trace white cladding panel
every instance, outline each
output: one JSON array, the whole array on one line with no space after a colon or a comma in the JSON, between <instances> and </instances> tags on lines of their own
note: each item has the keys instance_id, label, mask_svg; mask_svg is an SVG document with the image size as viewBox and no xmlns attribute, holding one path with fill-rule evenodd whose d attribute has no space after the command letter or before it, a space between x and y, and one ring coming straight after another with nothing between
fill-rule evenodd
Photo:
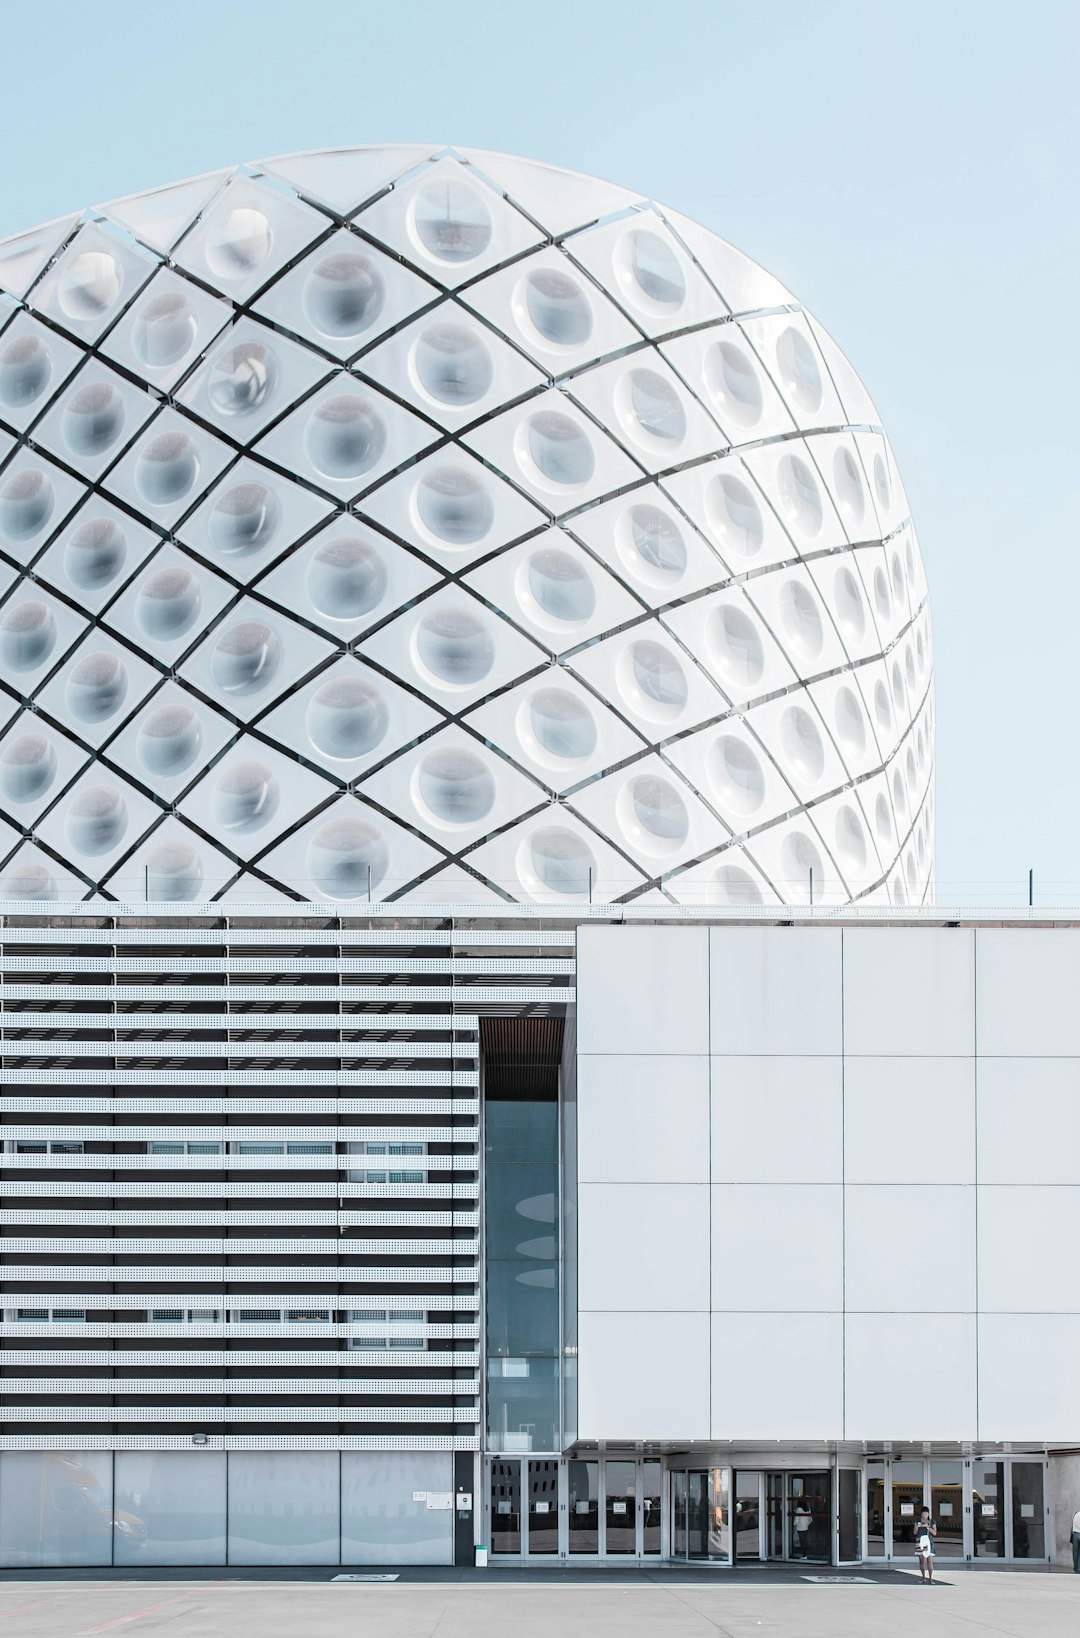
<instances>
[{"instance_id":1,"label":"white cladding panel","mask_svg":"<svg viewBox=\"0 0 1080 1638\"><path fill-rule=\"evenodd\" d=\"M1080 1241L1080 1163L1073 1137L1080 1080L1080 1029L1075 1024L1080 928L713 926L705 950L696 928L589 927L580 933L578 1082L580 1431L581 1438L1058 1440L1075 1437L1075 1359L1080 1343L1080 1296L1064 1275ZM701 1038L708 1039L708 1092L697 1076ZM708 1248L707 1297L699 1298L704 1247ZM704 1362L686 1358L691 1338L707 1352ZM704 1122L708 1153L696 1151Z\"/></svg>"}]
</instances>

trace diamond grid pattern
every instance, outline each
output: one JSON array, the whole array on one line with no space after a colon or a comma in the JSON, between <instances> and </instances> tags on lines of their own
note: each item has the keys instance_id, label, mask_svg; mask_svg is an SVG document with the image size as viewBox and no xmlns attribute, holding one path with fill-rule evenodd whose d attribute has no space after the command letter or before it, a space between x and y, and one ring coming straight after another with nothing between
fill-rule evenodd
<instances>
[{"instance_id":1,"label":"diamond grid pattern","mask_svg":"<svg viewBox=\"0 0 1080 1638\"><path fill-rule=\"evenodd\" d=\"M38 228L0 246L0 647L3 891L7 896L428 898L452 881L455 899L665 898L679 902L922 901L933 893L934 717L930 615L922 561L893 457L866 393L830 338L767 273L708 231L620 188L504 155L407 147L289 156L175 185Z\"/></svg>"}]
</instances>

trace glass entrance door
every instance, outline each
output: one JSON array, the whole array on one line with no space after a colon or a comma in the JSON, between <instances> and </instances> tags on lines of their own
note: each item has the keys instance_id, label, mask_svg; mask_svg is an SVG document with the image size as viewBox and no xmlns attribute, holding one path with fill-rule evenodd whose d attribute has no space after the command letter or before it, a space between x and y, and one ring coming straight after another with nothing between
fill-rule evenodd
<instances>
[{"instance_id":1,"label":"glass entrance door","mask_svg":"<svg viewBox=\"0 0 1080 1638\"><path fill-rule=\"evenodd\" d=\"M672 1556L691 1560L730 1563L730 1470L724 1467L671 1473L672 1531Z\"/></svg>"},{"instance_id":2,"label":"glass entrance door","mask_svg":"<svg viewBox=\"0 0 1080 1638\"><path fill-rule=\"evenodd\" d=\"M761 1559L764 1533L764 1474L753 1471L737 1471L735 1476L733 1512L735 1555L737 1561Z\"/></svg>"}]
</instances>

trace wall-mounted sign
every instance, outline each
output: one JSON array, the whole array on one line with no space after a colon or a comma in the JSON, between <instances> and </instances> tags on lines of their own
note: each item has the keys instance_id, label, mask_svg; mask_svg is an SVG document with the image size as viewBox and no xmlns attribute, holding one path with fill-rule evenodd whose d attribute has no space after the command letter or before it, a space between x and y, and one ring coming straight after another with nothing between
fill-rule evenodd
<instances>
[{"instance_id":1,"label":"wall-mounted sign","mask_svg":"<svg viewBox=\"0 0 1080 1638\"><path fill-rule=\"evenodd\" d=\"M459 1492L456 1497L456 1502L457 1510L464 1512L471 1511L472 1507L472 1493Z\"/></svg>"},{"instance_id":2,"label":"wall-mounted sign","mask_svg":"<svg viewBox=\"0 0 1080 1638\"><path fill-rule=\"evenodd\" d=\"M914 1504L909 1502L902 1502L900 1511L902 1517L910 1517L914 1515Z\"/></svg>"},{"instance_id":3,"label":"wall-mounted sign","mask_svg":"<svg viewBox=\"0 0 1080 1638\"><path fill-rule=\"evenodd\" d=\"M939 1513L941 1517L951 1517L953 1514L953 1505L951 1502L943 1501L939 1505Z\"/></svg>"},{"instance_id":4,"label":"wall-mounted sign","mask_svg":"<svg viewBox=\"0 0 1080 1638\"><path fill-rule=\"evenodd\" d=\"M550 1504L545 1501L538 1501L535 1505L535 1512L538 1514L548 1514L550 1510Z\"/></svg>"},{"instance_id":5,"label":"wall-mounted sign","mask_svg":"<svg viewBox=\"0 0 1080 1638\"><path fill-rule=\"evenodd\" d=\"M613 1514L627 1514L627 1503L624 1501L613 1501Z\"/></svg>"},{"instance_id":6,"label":"wall-mounted sign","mask_svg":"<svg viewBox=\"0 0 1080 1638\"><path fill-rule=\"evenodd\" d=\"M423 1490L419 1491L413 1490L412 1497L413 1502L426 1502L428 1494L428 1492Z\"/></svg>"},{"instance_id":7,"label":"wall-mounted sign","mask_svg":"<svg viewBox=\"0 0 1080 1638\"><path fill-rule=\"evenodd\" d=\"M426 1500L427 1510L451 1510L453 1506L453 1493L440 1493L428 1492Z\"/></svg>"}]
</instances>

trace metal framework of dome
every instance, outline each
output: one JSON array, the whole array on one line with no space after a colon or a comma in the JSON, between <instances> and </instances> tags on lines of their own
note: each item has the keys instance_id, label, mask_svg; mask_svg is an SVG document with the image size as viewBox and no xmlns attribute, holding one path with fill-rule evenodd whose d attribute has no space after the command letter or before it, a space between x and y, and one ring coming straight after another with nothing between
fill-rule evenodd
<instances>
[{"instance_id":1,"label":"metal framework of dome","mask_svg":"<svg viewBox=\"0 0 1080 1638\"><path fill-rule=\"evenodd\" d=\"M543 164L486 152L411 145L280 156L101 205L0 243L0 874L7 899L643 900L691 903L920 902L932 896L934 720L930 615L921 558L894 460L870 398L829 335L771 275L703 227L626 189Z\"/></svg>"}]
</instances>

